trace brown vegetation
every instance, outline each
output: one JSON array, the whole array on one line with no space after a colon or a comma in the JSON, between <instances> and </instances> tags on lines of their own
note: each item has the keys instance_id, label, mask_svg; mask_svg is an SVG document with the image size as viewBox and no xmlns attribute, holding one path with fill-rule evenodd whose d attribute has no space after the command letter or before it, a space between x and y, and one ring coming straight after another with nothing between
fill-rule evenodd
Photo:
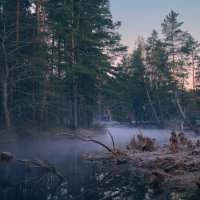
<instances>
[{"instance_id":1,"label":"brown vegetation","mask_svg":"<svg viewBox=\"0 0 200 200\"><path fill-rule=\"evenodd\" d=\"M137 140L138 138L137 142L134 135L133 138L132 138L130 143L127 145L127 149L136 149L144 151L152 151L156 150L156 142L155 138L152 139L148 137L143 136L140 130L139 129L140 133L137 136Z\"/></svg>"},{"instance_id":2,"label":"brown vegetation","mask_svg":"<svg viewBox=\"0 0 200 200\"><path fill-rule=\"evenodd\" d=\"M200 169L200 141L197 139L190 140L184 132L177 133L173 131L169 140L169 144L156 145L156 140L143 136L139 129L139 134L131 139L131 142L127 146L127 150L118 150L114 151L112 150L108 153L99 155L92 153L94 154L86 153L83 158L94 161L105 159L115 160L116 161L124 160L128 163L124 167L129 167L129 169L132 167L139 169L147 169L147 171L151 171L152 181L160 182L161 183L169 188L173 188L175 184L177 188L178 187L185 187L189 184L191 189L196 189L200 187L200 179L199 175ZM116 162L118 164L126 163L124 162Z\"/></svg>"}]
</instances>

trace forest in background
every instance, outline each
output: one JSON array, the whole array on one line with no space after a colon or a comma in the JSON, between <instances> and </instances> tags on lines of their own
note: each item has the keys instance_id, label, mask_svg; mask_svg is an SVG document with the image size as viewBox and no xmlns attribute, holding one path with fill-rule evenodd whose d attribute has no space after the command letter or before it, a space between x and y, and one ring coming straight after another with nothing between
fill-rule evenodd
<instances>
[{"instance_id":1,"label":"forest in background","mask_svg":"<svg viewBox=\"0 0 200 200\"><path fill-rule=\"evenodd\" d=\"M140 122L152 121L162 125L163 121L181 120L192 126L197 125L200 118L200 89L199 42L194 39L190 33L182 29L183 22L179 22L178 13L171 11L161 23L162 29L162 40L154 29L147 39L138 38L136 49L129 55L126 47L120 43L121 36L118 32L121 22L113 22L109 0L18 0L14 2L10 0L1 0L0 5L0 103L0 129L9 129L15 127L24 127L45 129L59 126L70 127L76 129L80 127L89 127L95 122L115 120L121 122ZM120 63L116 65L116 61L119 57L123 58Z\"/></svg>"}]
</instances>

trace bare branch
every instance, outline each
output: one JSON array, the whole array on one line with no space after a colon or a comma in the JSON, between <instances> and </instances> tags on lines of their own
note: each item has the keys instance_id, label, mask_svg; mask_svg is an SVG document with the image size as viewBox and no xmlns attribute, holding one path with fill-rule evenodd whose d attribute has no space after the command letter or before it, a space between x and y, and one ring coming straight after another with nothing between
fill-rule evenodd
<instances>
[{"instance_id":1,"label":"bare branch","mask_svg":"<svg viewBox=\"0 0 200 200\"><path fill-rule=\"evenodd\" d=\"M110 131L108 129L108 132L111 138L113 146L113 150L115 151L116 149L113 137Z\"/></svg>"},{"instance_id":2,"label":"bare branch","mask_svg":"<svg viewBox=\"0 0 200 200\"><path fill-rule=\"evenodd\" d=\"M15 160L21 162L25 163L26 167L30 168L30 165L33 165L41 168L51 172L61 179L61 180L65 180L65 178L56 170L55 166L50 163L50 162L46 160L41 160L43 159L39 160L39 159L35 161L34 161L27 159L22 159L15 157L12 153L8 152L0 152L0 160L7 161Z\"/></svg>"},{"instance_id":3,"label":"bare branch","mask_svg":"<svg viewBox=\"0 0 200 200\"><path fill-rule=\"evenodd\" d=\"M113 152L111 148L110 150L110 148L99 141L92 139L89 135L87 140L87 138L84 138L74 134L69 134L63 133L58 135L65 135L75 137L80 139L84 141L87 141L96 143L102 146L107 150L112 153Z\"/></svg>"}]
</instances>

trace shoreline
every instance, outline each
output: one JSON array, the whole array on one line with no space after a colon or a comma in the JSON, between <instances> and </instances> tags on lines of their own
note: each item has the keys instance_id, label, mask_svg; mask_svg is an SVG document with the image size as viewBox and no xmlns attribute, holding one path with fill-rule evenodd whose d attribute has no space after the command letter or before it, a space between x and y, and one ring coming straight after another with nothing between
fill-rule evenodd
<instances>
[{"instance_id":1,"label":"shoreline","mask_svg":"<svg viewBox=\"0 0 200 200\"><path fill-rule=\"evenodd\" d=\"M127 149L120 149L112 153L100 154L89 153L84 155L84 159L93 162L105 162L106 159L108 163L114 162L118 167L123 169L128 170L134 173L135 169L139 171L139 175L141 178L140 172L147 175L148 179L143 182L151 187L152 187L156 184L168 189L168 190L172 190L177 192L180 191L187 193L191 192L191 195L196 194L196 192L200 192L200 137L188 138L184 135L181 140L177 142L173 140L174 135L172 133L169 143L155 145L155 149L145 150L141 149L140 142L140 137L138 137L138 141L134 139L132 139ZM141 136L142 137L141 142L145 137Z\"/></svg>"}]
</instances>

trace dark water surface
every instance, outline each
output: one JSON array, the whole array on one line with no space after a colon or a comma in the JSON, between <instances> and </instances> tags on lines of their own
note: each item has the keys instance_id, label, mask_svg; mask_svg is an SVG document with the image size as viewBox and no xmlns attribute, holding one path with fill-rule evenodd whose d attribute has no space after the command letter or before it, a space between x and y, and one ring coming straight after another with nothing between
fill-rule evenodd
<instances>
[{"instance_id":1,"label":"dark water surface","mask_svg":"<svg viewBox=\"0 0 200 200\"><path fill-rule=\"evenodd\" d=\"M60 200L75 199L94 200L105 199L126 200L171 199L188 199L181 197L181 193L174 191L167 191L161 186L151 185L147 184L148 177L136 169L134 170L130 170L122 166L117 166L114 164L106 163L93 163L84 161L82 158L83 152L101 152L105 150L102 147L92 143L81 141L77 139L69 139L62 137L61 139L53 140L22 141L10 144L0 144L0 151L9 151L14 153L16 157L32 159L39 158L47 159L56 166L57 170L61 172L66 179L65 181L61 182L59 180L56 176L51 173L46 173L36 168L32 168L31 170L27 170L23 163L21 163L14 161L8 163L0 161L0 200ZM129 143L132 136L138 132L138 130L134 128L118 127L113 127L108 129L110 130L118 147L124 147ZM142 129L143 134L147 136L156 138L159 143L166 142L170 134L170 130L148 129ZM110 135L103 134L95 138L110 146L111 144Z\"/></svg>"}]
</instances>

